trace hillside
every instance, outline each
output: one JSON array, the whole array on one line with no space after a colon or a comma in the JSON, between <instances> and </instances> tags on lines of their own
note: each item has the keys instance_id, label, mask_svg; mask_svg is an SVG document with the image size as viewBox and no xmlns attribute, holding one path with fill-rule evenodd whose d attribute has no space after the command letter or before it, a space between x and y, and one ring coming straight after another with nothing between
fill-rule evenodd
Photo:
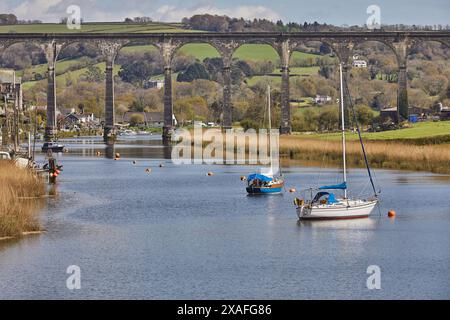
<instances>
[{"instance_id":1,"label":"hillside","mask_svg":"<svg viewBox=\"0 0 450 320\"><path fill-rule=\"evenodd\" d=\"M192 30L183 29L181 24L177 23L149 23L145 24L131 23L86 23L82 25L80 30L75 29L71 30L65 24L45 23L40 24L32 24L10 25L0 25L0 33L108 33L112 32L129 33L144 33L167 32L192 32Z\"/></svg>"},{"instance_id":2,"label":"hillside","mask_svg":"<svg viewBox=\"0 0 450 320\"><path fill-rule=\"evenodd\" d=\"M241 60L250 61L270 61L276 65L279 59L278 55L271 46L263 44L248 44L237 49L234 57ZM198 60L202 61L206 58L210 58L219 57L219 53L210 45L202 43L194 43L185 45L180 49L180 53L193 56ZM56 65L57 81L63 80L70 67L81 61L79 57L74 59L67 59L59 60ZM128 46L121 49L120 53L142 53L156 50L154 46L148 45L138 45L134 46ZM292 68L291 73L292 77L317 74L319 68L316 66L311 67L296 67ZM253 84L262 79L266 78L271 79L277 83L280 81L280 70L275 70L273 74L264 76L256 76L249 79L249 84ZM47 67L46 63L30 67L27 72L45 74ZM301 52L294 52L292 58L295 59L315 58L319 55ZM83 68L70 71L71 76L75 79L86 71L88 68ZM30 81L24 83L24 88L28 89L40 81ZM116 64L115 69L116 75L121 66ZM104 63L97 64L104 71ZM24 70L19 70L18 75L22 75ZM155 77L158 78L157 74Z\"/></svg>"}]
</instances>

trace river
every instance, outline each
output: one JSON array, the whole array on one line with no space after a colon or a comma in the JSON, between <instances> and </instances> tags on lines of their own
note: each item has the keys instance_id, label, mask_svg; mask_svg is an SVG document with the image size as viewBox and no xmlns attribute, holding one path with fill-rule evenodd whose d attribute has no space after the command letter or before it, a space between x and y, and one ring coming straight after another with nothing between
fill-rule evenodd
<instances>
[{"instance_id":1,"label":"river","mask_svg":"<svg viewBox=\"0 0 450 320\"><path fill-rule=\"evenodd\" d=\"M104 299L108 298L185 299L407 299L450 299L450 177L420 172L375 170L376 181L382 188L380 208L368 219L299 223L292 202L295 194L287 192L281 195L248 197L240 177L256 170L256 166L220 165L174 165L170 159L170 150L161 146L157 135L144 138L124 139L117 142L114 149L106 149L99 139L72 139L65 142L70 151L58 157L64 169L55 187L56 197L48 199L41 216L44 234L28 236L20 240L0 242L0 299ZM299 189L316 184L318 177L326 184L329 176L336 180L339 170L331 168L321 169L290 164L284 171L287 188ZM370 191L365 170L351 169L349 175L350 192ZM81 269L81 289L71 291L66 287L67 269L72 264ZM366 286L369 265L379 266L381 273L381 289L369 290ZM394 220L387 217L387 210L395 210L398 214ZM115 152L122 154L120 161L111 159ZM103 156L95 156L98 150Z\"/></svg>"}]
</instances>

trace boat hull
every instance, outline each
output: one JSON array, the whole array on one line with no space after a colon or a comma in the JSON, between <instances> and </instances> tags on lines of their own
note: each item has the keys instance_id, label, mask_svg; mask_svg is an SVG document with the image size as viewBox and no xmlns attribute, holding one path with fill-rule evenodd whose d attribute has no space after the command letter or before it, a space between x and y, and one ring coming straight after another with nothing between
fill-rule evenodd
<instances>
[{"instance_id":1,"label":"boat hull","mask_svg":"<svg viewBox=\"0 0 450 320\"><path fill-rule=\"evenodd\" d=\"M42 151L43 152L48 152L48 150L52 150L51 151L56 153L60 153L64 152L64 147L52 147L44 148L43 146Z\"/></svg>"},{"instance_id":2,"label":"boat hull","mask_svg":"<svg viewBox=\"0 0 450 320\"><path fill-rule=\"evenodd\" d=\"M278 194L282 192L283 185L281 183L280 185L276 185L269 187L260 187L250 186L246 187L247 193L250 194L254 195L265 194Z\"/></svg>"},{"instance_id":3,"label":"boat hull","mask_svg":"<svg viewBox=\"0 0 450 320\"><path fill-rule=\"evenodd\" d=\"M376 199L372 201L363 201L345 206L340 205L336 206L313 206L311 207L306 205L297 207L297 214L300 220L321 220L344 219L348 219L367 218L371 213L377 203Z\"/></svg>"}]
</instances>

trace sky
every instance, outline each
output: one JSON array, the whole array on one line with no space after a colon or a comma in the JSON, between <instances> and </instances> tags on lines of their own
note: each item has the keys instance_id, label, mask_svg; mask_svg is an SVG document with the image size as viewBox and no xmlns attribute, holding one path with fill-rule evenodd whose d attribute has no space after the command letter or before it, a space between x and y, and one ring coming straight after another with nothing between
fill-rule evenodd
<instances>
[{"instance_id":1,"label":"sky","mask_svg":"<svg viewBox=\"0 0 450 320\"><path fill-rule=\"evenodd\" d=\"M45 22L57 22L63 17L70 15L65 12L70 5L76 5L80 7L83 21L122 21L127 17L146 16L151 17L154 21L179 22L184 17L204 13L224 15L249 19L258 18L266 18L273 21L280 19L286 22L316 22L338 25L364 25L370 15L366 12L368 6L377 4L380 8L381 24L388 24L445 25L450 24L450 0L302 0L140 0L0 0L0 13L14 13L19 19L32 20L36 19Z\"/></svg>"}]
</instances>

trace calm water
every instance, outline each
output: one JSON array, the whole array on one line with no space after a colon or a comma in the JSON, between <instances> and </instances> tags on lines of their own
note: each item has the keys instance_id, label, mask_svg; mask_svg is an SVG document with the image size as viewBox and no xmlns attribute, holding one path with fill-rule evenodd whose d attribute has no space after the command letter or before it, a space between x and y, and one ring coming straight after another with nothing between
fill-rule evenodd
<instances>
[{"instance_id":1,"label":"calm water","mask_svg":"<svg viewBox=\"0 0 450 320\"><path fill-rule=\"evenodd\" d=\"M238 299L265 298L269 299L352 298L386 299L423 298L450 298L450 177L421 173L390 171L375 171L377 181L382 187L381 218L376 211L370 219L329 222L299 223L292 204L293 194L261 197L247 197L239 177L255 170L250 166L174 166L169 159L170 151L161 147L156 137L144 141L124 140L108 151L98 140L73 140L67 142L70 152L59 157L65 168L56 187L58 197L50 200L41 215L43 225L48 232L42 235L26 237L20 241L0 242L0 298L149 298L176 299L231 298ZM285 170L287 186L299 189L316 183L319 176L324 183L336 181L338 170L297 167L290 167ZM81 269L81 289L71 291L66 288L66 270L69 265L78 265ZM352 170L349 177L354 194L364 190L370 191L364 170ZM366 286L368 265L378 265L381 269L381 290L368 290ZM110 155L120 151L122 158L118 161L94 155L97 150ZM398 212L395 221L385 217L390 208ZM207 171L213 171L215 176L206 176ZM145 168L152 168L152 173L146 173Z\"/></svg>"}]
</instances>

